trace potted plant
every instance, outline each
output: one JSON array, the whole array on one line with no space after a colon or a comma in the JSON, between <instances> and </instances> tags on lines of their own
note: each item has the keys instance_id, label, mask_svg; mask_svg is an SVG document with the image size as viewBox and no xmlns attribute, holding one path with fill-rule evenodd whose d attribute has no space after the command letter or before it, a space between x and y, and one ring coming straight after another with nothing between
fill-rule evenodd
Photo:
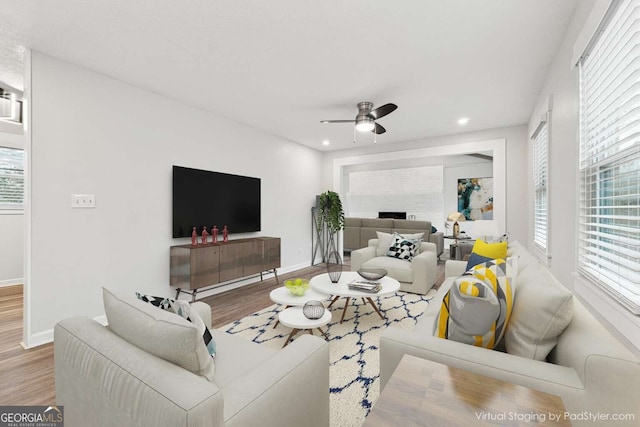
<instances>
[{"instance_id":1,"label":"potted plant","mask_svg":"<svg viewBox=\"0 0 640 427\"><path fill-rule=\"evenodd\" d=\"M344 228L344 213L339 195L335 192L331 191L327 191L319 196L319 205L318 205L320 217L326 225L331 233L333 235Z\"/></svg>"}]
</instances>

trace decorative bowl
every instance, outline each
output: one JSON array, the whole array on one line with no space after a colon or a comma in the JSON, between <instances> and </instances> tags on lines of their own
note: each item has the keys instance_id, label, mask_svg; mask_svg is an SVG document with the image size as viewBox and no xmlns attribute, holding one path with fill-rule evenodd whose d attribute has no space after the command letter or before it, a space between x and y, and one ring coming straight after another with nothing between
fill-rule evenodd
<instances>
[{"instance_id":1,"label":"decorative bowl","mask_svg":"<svg viewBox=\"0 0 640 427\"><path fill-rule=\"evenodd\" d=\"M387 271L383 269L375 268L362 268L356 271L360 276L367 280L373 280L373 281L381 279L387 275Z\"/></svg>"},{"instance_id":2,"label":"decorative bowl","mask_svg":"<svg viewBox=\"0 0 640 427\"><path fill-rule=\"evenodd\" d=\"M325 312L325 308L323 304L319 301L315 300L309 300L303 307L303 315L309 319L318 319L323 316Z\"/></svg>"},{"instance_id":3,"label":"decorative bowl","mask_svg":"<svg viewBox=\"0 0 640 427\"><path fill-rule=\"evenodd\" d=\"M288 291L290 295L295 296L303 296L309 287L309 281L306 279L296 278L298 279L289 279L285 281L285 287Z\"/></svg>"}]
</instances>

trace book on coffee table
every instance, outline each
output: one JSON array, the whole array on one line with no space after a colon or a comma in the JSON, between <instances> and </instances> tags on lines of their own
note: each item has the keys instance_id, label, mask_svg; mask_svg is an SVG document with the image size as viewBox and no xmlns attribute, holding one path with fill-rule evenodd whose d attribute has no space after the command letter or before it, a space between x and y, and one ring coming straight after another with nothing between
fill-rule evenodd
<instances>
[{"instance_id":1,"label":"book on coffee table","mask_svg":"<svg viewBox=\"0 0 640 427\"><path fill-rule=\"evenodd\" d=\"M354 280L348 284L348 288L352 290L356 290L371 293L376 293L381 290L381 286L379 282L362 280Z\"/></svg>"}]
</instances>

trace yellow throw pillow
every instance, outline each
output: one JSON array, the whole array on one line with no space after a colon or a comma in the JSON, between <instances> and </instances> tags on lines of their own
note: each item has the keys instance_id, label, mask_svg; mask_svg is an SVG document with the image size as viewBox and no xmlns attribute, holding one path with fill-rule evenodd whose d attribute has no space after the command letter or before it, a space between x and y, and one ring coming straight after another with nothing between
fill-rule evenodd
<instances>
[{"instance_id":1,"label":"yellow throw pillow","mask_svg":"<svg viewBox=\"0 0 640 427\"><path fill-rule=\"evenodd\" d=\"M507 242L493 243L486 243L478 238L475 243L473 247L472 252L481 256L493 259L505 259L507 256Z\"/></svg>"}]
</instances>

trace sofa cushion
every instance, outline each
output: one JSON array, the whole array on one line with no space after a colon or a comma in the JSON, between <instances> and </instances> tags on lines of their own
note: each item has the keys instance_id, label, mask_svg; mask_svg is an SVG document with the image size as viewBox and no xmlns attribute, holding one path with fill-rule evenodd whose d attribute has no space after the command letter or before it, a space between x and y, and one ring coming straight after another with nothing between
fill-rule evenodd
<instances>
[{"instance_id":1,"label":"sofa cushion","mask_svg":"<svg viewBox=\"0 0 640 427\"><path fill-rule=\"evenodd\" d=\"M494 349L500 341L509 322L513 304L513 292L517 270L517 258L493 260L477 265L455 280L449 291L443 298L442 305L433 325L434 335L439 337L486 348Z\"/></svg>"},{"instance_id":2,"label":"sofa cushion","mask_svg":"<svg viewBox=\"0 0 640 427\"><path fill-rule=\"evenodd\" d=\"M344 220L344 224L345 228L348 227L360 227L361 225L361 218L345 217Z\"/></svg>"},{"instance_id":3,"label":"sofa cushion","mask_svg":"<svg viewBox=\"0 0 640 427\"><path fill-rule=\"evenodd\" d=\"M393 237L393 243L389 248L386 254L387 256L404 260L409 261L415 256L420 244L421 240L419 239L407 239L396 233L395 233Z\"/></svg>"},{"instance_id":4,"label":"sofa cushion","mask_svg":"<svg viewBox=\"0 0 640 427\"><path fill-rule=\"evenodd\" d=\"M361 267L368 268L379 268L387 270L389 276L401 282L409 283L413 283L413 272L411 266L411 262L385 256L381 256L379 257L375 257L363 263Z\"/></svg>"},{"instance_id":5,"label":"sofa cushion","mask_svg":"<svg viewBox=\"0 0 640 427\"><path fill-rule=\"evenodd\" d=\"M202 341L202 335L194 324L175 314L155 307L138 299L132 295L117 295L103 287L103 301L109 327L114 333L130 343L154 355L177 365L198 375L204 376L209 382L214 380L214 363ZM135 329L130 325L136 325Z\"/></svg>"},{"instance_id":6,"label":"sofa cushion","mask_svg":"<svg viewBox=\"0 0 640 427\"><path fill-rule=\"evenodd\" d=\"M388 251L395 241L394 235L398 233L389 233L378 231L376 233L378 240L378 245L376 251L376 256L386 256ZM401 237L408 239L422 239L425 233L416 233L414 234L402 234ZM419 244L418 249L415 254L415 255L419 254Z\"/></svg>"},{"instance_id":7,"label":"sofa cushion","mask_svg":"<svg viewBox=\"0 0 640 427\"><path fill-rule=\"evenodd\" d=\"M487 257L493 259L503 259L507 257L507 242L493 243L486 243L482 240L479 239L475 241L472 252L482 256Z\"/></svg>"},{"instance_id":8,"label":"sofa cushion","mask_svg":"<svg viewBox=\"0 0 640 427\"><path fill-rule=\"evenodd\" d=\"M135 294L138 299L159 308L179 315L194 324L203 338L203 342L209 354L213 357L215 357L216 351L216 344L208 328L205 324L196 310L192 308L188 302L184 301L174 300L169 298L146 295L136 292Z\"/></svg>"},{"instance_id":9,"label":"sofa cushion","mask_svg":"<svg viewBox=\"0 0 640 427\"><path fill-rule=\"evenodd\" d=\"M543 267L531 263L528 267L519 273L517 290L512 318L505 334L506 349L508 353L541 361L545 360L547 356L557 343L559 335L564 331L571 321L573 314L573 295L552 277Z\"/></svg>"},{"instance_id":10,"label":"sofa cushion","mask_svg":"<svg viewBox=\"0 0 640 427\"><path fill-rule=\"evenodd\" d=\"M393 228L393 219L378 219L366 218L362 218L361 223L362 227L373 228L381 229L382 228L386 228L390 229Z\"/></svg>"}]
</instances>

